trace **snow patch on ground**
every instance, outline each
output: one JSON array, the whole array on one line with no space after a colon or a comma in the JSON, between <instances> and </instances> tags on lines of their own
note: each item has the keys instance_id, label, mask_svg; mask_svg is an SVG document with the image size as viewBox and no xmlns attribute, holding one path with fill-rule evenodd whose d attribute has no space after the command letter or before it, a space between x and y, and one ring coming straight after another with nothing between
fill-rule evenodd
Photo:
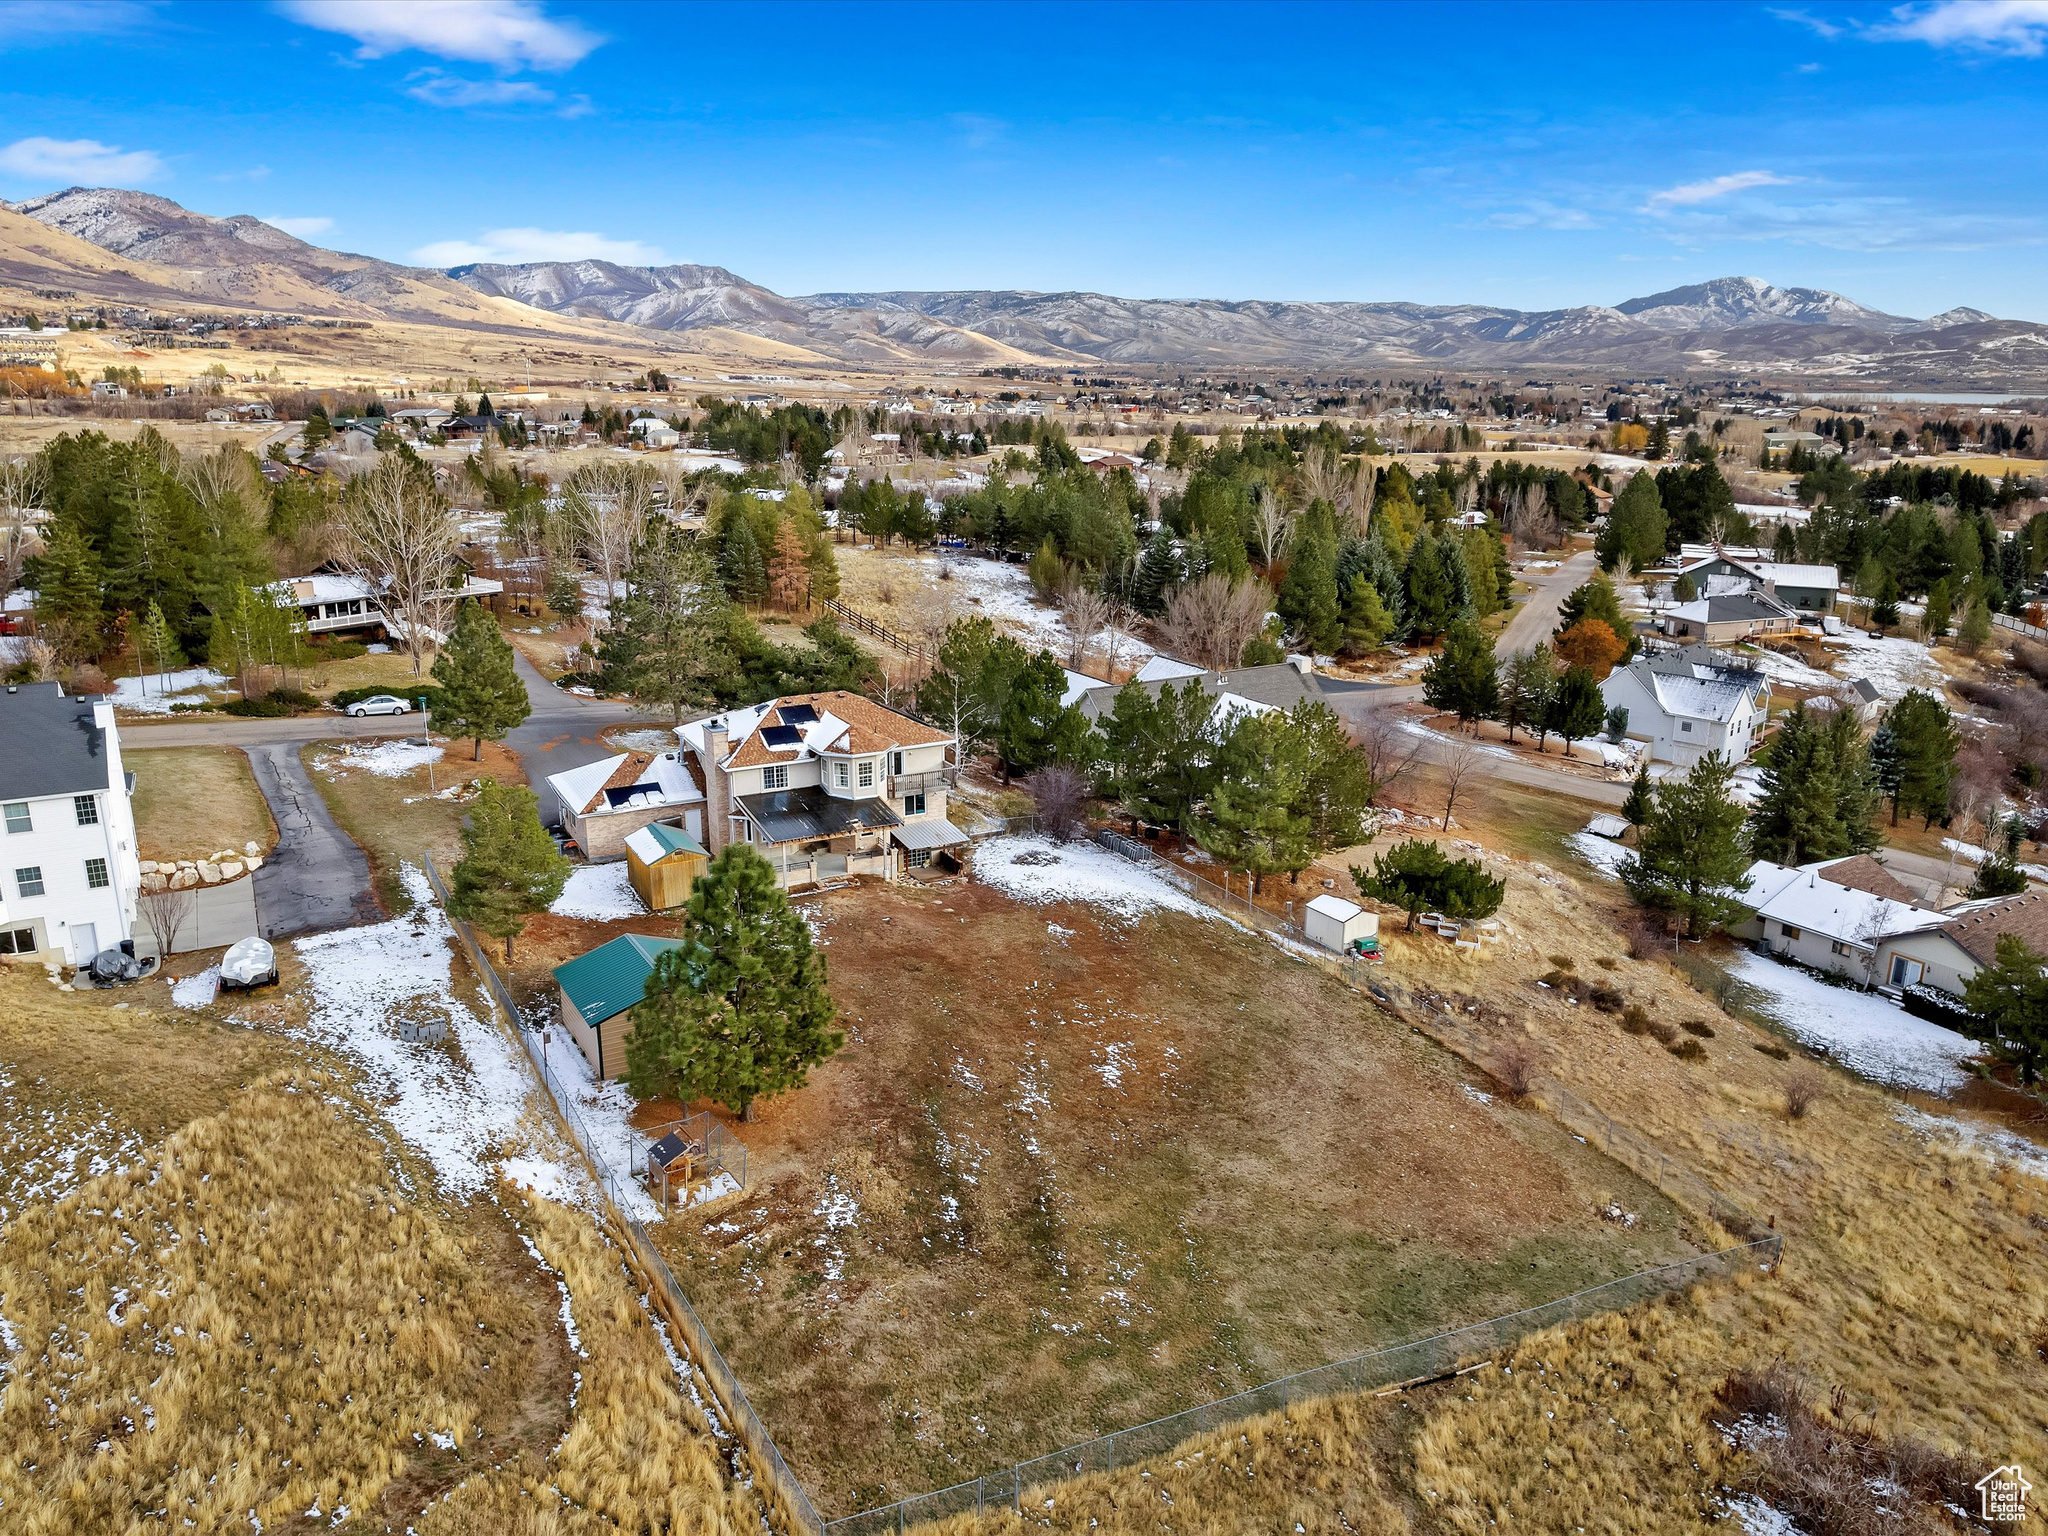
<instances>
[{"instance_id":1,"label":"snow patch on ground","mask_svg":"<svg viewBox=\"0 0 2048 1536\"><path fill-rule=\"evenodd\" d=\"M1471 746L1483 755L1513 760L1515 754L1506 747L1478 743L1475 739L1461 736L1452 736L1436 730L1421 720L1411 717L1400 720L1400 729L1407 734L1448 745Z\"/></svg>"},{"instance_id":2,"label":"snow patch on ground","mask_svg":"<svg viewBox=\"0 0 2048 1536\"><path fill-rule=\"evenodd\" d=\"M440 761L444 754L444 748L409 740L393 740L370 745L350 743L341 747L338 752L325 754L314 761L314 768L334 778L360 769L380 778L393 779L402 778L422 767Z\"/></svg>"},{"instance_id":3,"label":"snow patch on ground","mask_svg":"<svg viewBox=\"0 0 2048 1536\"><path fill-rule=\"evenodd\" d=\"M1635 851L1619 843L1590 832L1581 831L1566 838L1566 843L1577 855L1591 864L1603 874L1618 878L1620 871L1636 859Z\"/></svg>"},{"instance_id":4,"label":"snow patch on ground","mask_svg":"<svg viewBox=\"0 0 2048 1536\"><path fill-rule=\"evenodd\" d=\"M33 1077L26 1086L17 1083L15 1070L0 1065L0 1227L31 1204L54 1200L83 1182L134 1163L145 1149L141 1136L118 1123L108 1111L82 1096L60 1093ZM0 1334L0 1363L18 1347Z\"/></svg>"},{"instance_id":5,"label":"snow patch on ground","mask_svg":"<svg viewBox=\"0 0 2048 1536\"><path fill-rule=\"evenodd\" d=\"M1736 1519L1746 1536L1801 1536L1800 1530L1788 1515L1754 1495L1744 1495L1728 1501L1727 1510Z\"/></svg>"},{"instance_id":6,"label":"snow patch on ground","mask_svg":"<svg viewBox=\"0 0 2048 1536\"><path fill-rule=\"evenodd\" d=\"M181 1008L194 1009L206 1007L214 1001L218 991L220 976L219 965L214 965L199 973L179 979L172 984L171 993L173 1004Z\"/></svg>"},{"instance_id":7,"label":"snow patch on ground","mask_svg":"<svg viewBox=\"0 0 2048 1536\"><path fill-rule=\"evenodd\" d=\"M558 1144L534 1110L534 1080L519 1050L494 1021L454 995L452 930L420 869L407 863L400 874L414 905L410 914L384 923L307 937L294 945L306 969L309 1005L305 1034L352 1060L362 1072L366 1089L398 1134L428 1162L442 1192L466 1199L481 1193L502 1167L517 1163L519 1182L540 1189L589 1192L572 1153ZM403 1040L396 1031L399 1022L446 1025L450 1039L440 1044Z\"/></svg>"},{"instance_id":8,"label":"snow patch on ground","mask_svg":"<svg viewBox=\"0 0 2048 1536\"><path fill-rule=\"evenodd\" d=\"M974 877L1014 900L1032 905L1068 901L1088 903L1116 917L1133 921L1155 910L1173 910L1207 918L1221 915L1145 868L1090 842L1058 844L1038 836L1012 836L988 840L974 852Z\"/></svg>"},{"instance_id":9,"label":"snow patch on ground","mask_svg":"<svg viewBox=\"0 0 2048 1536\"><path fill-rule=\"evenodd\" d=\"M561 894L549 909L552 914L565 917L598 920L611 920L644 915L647 910L630 885L627 864L620 862L580 866L572 870Z\"/></svg>"},{"instance_id":10,"label":"snow patch on ground","mask_svg":"<svg viewBox=\"0 0 2048 1536\"><path fill-rule=\"evenodd\" d=\"M1832 1060L1871 1079L1940 1093L1952 1089L1969 1078L1961 1063L1980 1054L1979 1044L1940 1025L1910 1015L1877 994L1829 985L1797 968L1745 951L1730 968L1736 977L1765 995L1764 1011L1803 1042L1824 1050Z\"/></svg>"},{"instance_id":11,"label":"snow patch on ground","mask_svg":"<svg viewBox=\"0 0 2048 1536\"><path fill-rule=\"evenodd\" d=\"M641 728L615 731L605 734L604 741L621 751L639 750L658 753L672 751L677 748L677 737L673 731L662 728Z\"/></svg>"},{"instance_id":12,"label":"snow patch on ground","mask_svg":"<svg viewBox=\"0 0 2048 1536\"><path fill-rule=\"evenodd\" d=\"M967 613L989 617L999 628L1037 647L1047 648L1064 660L1070 651L1072 636L1062 611L1038 602L1025 565L962 554L947 554L903 562L927 589L956 591ZM1126 631L1118 631L1116 646L1117 663L1141 664L1155 654L1155 648ZM1091 642L1090 656L1106 655L1107 634Z\"/></svg>"},{"instance_id":13,"label":"snow patch on ground","mask_svg":"<svg viewBox=\"0 0 2048 1536\"><path fill-rule=\"evenodd\" d=\"M630 1125L638 1104L621 1082L597 1080L586 1058L562 1029L553 1026L545 1061L558 1089L573 1108L591 1147L612 1173L614 1199L627 1214L643 1222L662 1220L661 1208L632 1175L641 1165L648 1139Z\"/></svg>"},{"instance_id":14,"label":"snow patch on ground","mask_svg":"<svg viewBox=\"0 0 2048 1536\"><path fill-rule=\"evenodd\" d=\"M2004 1129L1969 1120L1944 1118L1906 1105L1895 1106L1894 1115L1911 1130L1931 1140L1954 1143L1964 1153L1998 1166L2011 1165L2039 1179L2048 1180L2048 1148Z\"/></svg>"},{"instance_id":15,"label":"snow patch on ground","mask_svg":"<svg viewBox=\"0 0 2048 1536\"><path fill-rule=\"evenodd\" d=\"M204 704L209 702L203 690L224 688L228 682L227 676L202 667L184 669L160 675L152 674L145 677L123 677L113 681L113 703L122 710L150 714L170 714L174 704Z\"/></svg>"},{"instance_id":16,"label":"snow patch on ground","mask_svg":"<svg viewBox=\"0 0 2048 1536\"><path fill-rule=\"evenodd\" d=\"M1920 642L1900 637L1879 637L1848 629L1842 635L1827 637L1824 643L1829 649L1844 653L1836 665L1848 677L1867 678L1886 702L1895 701L1912 688L1919 687L1940 695L1946 676L1931 650Z\"/></svg>"}]
</instances>

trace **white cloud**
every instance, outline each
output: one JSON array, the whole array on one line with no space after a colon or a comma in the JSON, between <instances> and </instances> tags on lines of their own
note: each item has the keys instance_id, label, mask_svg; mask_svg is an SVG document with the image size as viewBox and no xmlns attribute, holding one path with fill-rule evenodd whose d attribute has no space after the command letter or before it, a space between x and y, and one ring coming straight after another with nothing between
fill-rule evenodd
<instances>
[{"instance_id":1,"label":"white cloud","mask_svg":"<svg viewBox=\"0 0 2048 1536\"><path fill-rule=\"evenodd\" d=\"M508 264L563 261L600 260L627 265L659 265L667 260L658 248L631 240L618 240L593 232L571 232L526 228L487 230L475 241L455 239L431 243L412 252L413 260L425 266L447 267L479 263Z\"/></svg>"},{"instance_id":2,"label":"white cloud","mask_svg":"<svg viewBox=\"0 0 2048 1536\"><path fill-rule=\"evenodd\" d=\"M1755 187L1789 185L1797 178L1782 177L1768 171L1754 170L1725 175L1697 182L1679 185L1651 194L1646 206L1649 211L1678 206L1692 206Z\"/></svg>"},{"instance_id":3,"label":"white cloud","mask_svg":"<svg viewBox=\"0 0 2048 1536\"><path fill-rule=\"evenodd\" d=\"M1920 41L1936 47L1954 48L2024 57L2039 57L2048 51L2048 0L1937 0L1934 4L1897 6L1892 21L1869 28L1871 36L1886 39Z\"/></svg>"},{"instance_id":4,"label":"white cloud","mask_svg":"<svg viewBox=\"0 0 2048 1536\"><path fill-rule=\"evenodd\" d=\"M326 216L288 217L270 216L261 216L261 221L288 234L304 239L325 233L333 227L334 219Z\"/></svg>"},{"instance_id":5,"label":"white cloud","mask_svg":"<svg viewBox=\"0 0 2048 1536\"><path fill-rule=\"evenodd\" d=\"M1805 11L1793 8L1771 8L1769 13L1778 19L1806 27L1821 37L1831 40L1842 35L1844 28L1834 23L1812 15Z\"/></svg>"},{"instance_id":6,"label":"white cloud","mask_svg":"<svg viewBox=\"0 0 2048 1536\"><path fill-rule=\"evenodd\" d=\"M445 58L488 64L501 69L563 70L573 66L606 40L575 23L550 18L534 0L281 0L284 13L303 24L354 38L360 44L356 56L368 59L413 49Z\"/></svg>"},{"instance_id":7,"label":"white cloud","mask_svg":"<svg viewBox=\"0 0 2048 1536\"><path fill-rule=\"evenodd\" d=\"M1599 227L1597 221L1584 210L1543 199L1532 199L1514 208L1499 210L1490 215L1486 221L1489 226L1510 229L1588 230Z\"/></svg>"},{"instance_id":8,"label":"white cloud","mask_svg":"<svg viewBox=\"0 0 2048 1536\"><path fill-rule=\"evenodd\" d=\"M446 75L430 69L414 76L406 88L406 94L433 105L445 107L548 105L556 99L554 92L531 82L518 80L476 80Z\"/></svg>"},{"instance_id":9,"label":"white cloud","mask_svg":"<svg viewBox=\"0 0 2048 1536\"><path fill-rule=\"evenodd\" d=\"M28 137L0 148L0 171L21 179L82 185L135 186L159 178L164 168L157 153L145 150L127 151L89 139L64 141L43 137Z\"/></svg>"}]
</instances>

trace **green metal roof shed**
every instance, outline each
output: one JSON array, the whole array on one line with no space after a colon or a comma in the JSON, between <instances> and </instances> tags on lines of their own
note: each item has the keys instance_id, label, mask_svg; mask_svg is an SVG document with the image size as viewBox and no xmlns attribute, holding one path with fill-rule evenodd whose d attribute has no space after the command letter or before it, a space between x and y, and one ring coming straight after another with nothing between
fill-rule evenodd
<instances>
[{"instance_id":1,"label":"green metal roof shed","mask_svg":"<svg viewBox=\"0 0 2048 1536\"><path fill-rule=\"evenodd\" d=\"M662 951L681 947L681 940L628 933L555 968L552 974L584 1022L594 1026L636 1005L644 996L645 983Z\"/></svg>"}]
</instances>

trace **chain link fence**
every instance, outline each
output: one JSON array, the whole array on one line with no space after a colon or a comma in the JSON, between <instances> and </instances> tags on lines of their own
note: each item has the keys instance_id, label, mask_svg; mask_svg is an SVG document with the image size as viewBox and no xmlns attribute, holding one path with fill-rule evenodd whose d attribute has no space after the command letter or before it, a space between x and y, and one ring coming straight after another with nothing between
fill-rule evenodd
<instances>
[{"instance_id":1,"label":"chain link fence","mask_svg":"<svg viewBox=\"0 0 2048 1536\"><path fill-rule=\"evenodd\" d=\"M466 924L451 919L451 924L471 965L510 1024L604 1194L611 1219L626 1238L639 1269L649 1278L691 1361L703 1373L734 1434L745 1449L771 1506L777 1507L791 1530L812 1536L822 1530L822 1522L806 1491L787 1465L773 1439L643 1224L629 1213L635 1192L630 1170L613 1170L582 1119L572 1088L558 1077L546 1060L537 1033L528 1028L503 981L475 943ZM438 899L445 905L448 894L431 856L424 858L426 872Z\"/></svg>"},{"instance_id":2,"label":"chain link fence","mask_svg":"<svg viewBox=\"0 0 2048 1536\"><path fill-rule=\"evenodd\" d=\"M1110 1434L962 1483L827 1523L827 1536L880 1536L956 1515L1011 1507L1022 1513L1027 1497L1037 1489L1089 1473L1107 1472L1166 1455L1188 1441L1234 1423L1308 1401L1443 1378L1476 1361L1505 1352L1534 1332L1631 1306L1703 1281L1757 1269L1775 1270L1781 1254L1781 1240L1774 1236L1621 1278L1525 1310L1291 1375L1225 1398Z\"/></svg>"}]
</instances>

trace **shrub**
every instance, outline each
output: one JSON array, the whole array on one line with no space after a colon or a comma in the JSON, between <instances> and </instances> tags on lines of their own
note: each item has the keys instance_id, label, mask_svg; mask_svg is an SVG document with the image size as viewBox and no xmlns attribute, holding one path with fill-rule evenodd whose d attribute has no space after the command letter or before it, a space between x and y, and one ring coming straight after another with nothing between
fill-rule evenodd
<instances>
[{"instance_id":1,"label":"shrub","mask_svg":"<svg viewBox=\"0 0 2048 1536\"><path fill-rule=\"evenodd\" d=\"M1635 907L1623 915L1620 925L1628 947L1629 958L1640 961L1659 957L1669 952L1670 940L1662 915L1650 909Z\"/></svg>"},{"instance_id":2,"label":"shrub","mask_svg":"<svg viewBox=\"0 0 2048 1536\"><path fill-rule=\"evenodd\" d=\"M1667 1046L1667 1050L1676 1057L1687 1062L1705 1060L1708 1054L1703 1046L1696 1039L1688 1038L1678 1043Z\"/></svg>"},{"instance_id":3,"label":"shrub","mask_svg":"<svg viewBox=\"0 0 2048 1536\"><path fill-rule=\"evenodd\" d=\"M1596 985L1590 989L1589 997L1594 1007L1605 1013L1618 1013L1623 1009L1625 1000L1623 994L1616 988L1604 985Z\"/></svg>"},{"instance_id":4,"label":"shrub","mask_svg":"<svg viewBox=\"0 0 2048 1536\"><path fill-rule=\"evenodd\" d=\"M367 645L359 641L336 640L316 641L310 647L315 662L336 662L355 659L368 654Z\"/></svg>"},{"instance_id":5,"label":"shrub","mask_svg":"<svg viewBox=\"0 0 2048 1536\"><path fill-rule=\"evenodd\" d=\"M1549 957L1552 965L1555 969L1562 971L1571 971L1575 969L1575 959L1571 956L1560 954L1555 954Z\"/></svg>"},{"instance_id":6,"label":"shrub","mask_svg":"<svg viewBox=\"0 0 2048 1536\"><path fill-rule=\"evenodd\" d=\"M1513 1038L1502 1045L1486 1060L1486 1069L1498 1084L1504 1096L1516 1103L1526 1100L1533 1090L1540 1065L1540 1057L1533 1043L1524 1038Z\"/></svg>"},{"instance_id":7,"label":"shrub","mask_svg":"<svg viewBox=\"0 0 2048 1536\"><path fill-rule=\"evenodd\" d=\"M1648 1014L1639 1004L1629 1004L1622 1014L1621 1028L1630 1035L1642 1036L1651 1032L1652 1022Z\"/></svg>"},{"instance_id":8,"label":"shrub","mask_svg":"<svg viewBox=\"0 0 2048 1536\"><path fill-rule=\"evenodd\" d=\"M268 697L270 701L282 703L296 709L314 709L319 707L321 702L317 697L303 690L283 688L272 689Z\"/></svg>"},{"instance_id":9,"label":"shrub","mask_svg":"<svg viewBox=\"0 0 2048 1536\"><path fill-rule=\"evenodd\" d=\"M1703 1020L1691 1019L1681 1021L1680 1027L1690 1034L1702 1039L1710 1039L1715 1037L1716 1031Z\"/></svg>"},{"instance_id":10,"label":"shrub","mask_svg":"<svg viewBox=\"0 0 2048 1536\"><path fill-rule=\"evenodd\" d=\"M1782 1061L1790 1058L1790 1051L1784 1046L1773 1041L1754 1043L1754 1049L1772 1059Z\"/></svg>"},{"instance_id":11,"label":"shrub","mask_svg":"<svg viewBox=\"0 0 2048 1536\"><path fill-rule=\"evenodd\" d=\"M1804 1069L1790 1076L1785 1086L1786 1117L1793 1120L1802 1119L1824 1093L1825 1085L1820 1073Z\"/></svg>"},{"instance_id":12,"label":"shrub","mask_svg":"<svg viewBox=\"0 0 2048 1536\"><path fill-rule=\"evenodd\" d=\"M256 699L238 699L230 701L221 706L222 710L231 715L253 718L281 718L290 716L294 710L289 703L266 698Z\"/></svg>"},{"instance_id":13,"label":"shrub","mask_svg":"<svg viewBox=\"0 0 2048 1536\"><path fill-rule=\"evenodd\" d=\"M1618 966L1617 958L1606 956L1596 957L1595 963L1604 970L1613 971Z\"/></svg>"},{"instance_id":14,"label":"shrub","mask_svg":"<svg viewBox=\"0 0 2048 1536\"><path fill-rule=\"evenodd\" d=\"M1678 1031L1670 1024L1660 1021L1651 1021L1648 1032L1661 1044L1668 1046L1677 1039Z\"/></svg>"}]
</instances>

